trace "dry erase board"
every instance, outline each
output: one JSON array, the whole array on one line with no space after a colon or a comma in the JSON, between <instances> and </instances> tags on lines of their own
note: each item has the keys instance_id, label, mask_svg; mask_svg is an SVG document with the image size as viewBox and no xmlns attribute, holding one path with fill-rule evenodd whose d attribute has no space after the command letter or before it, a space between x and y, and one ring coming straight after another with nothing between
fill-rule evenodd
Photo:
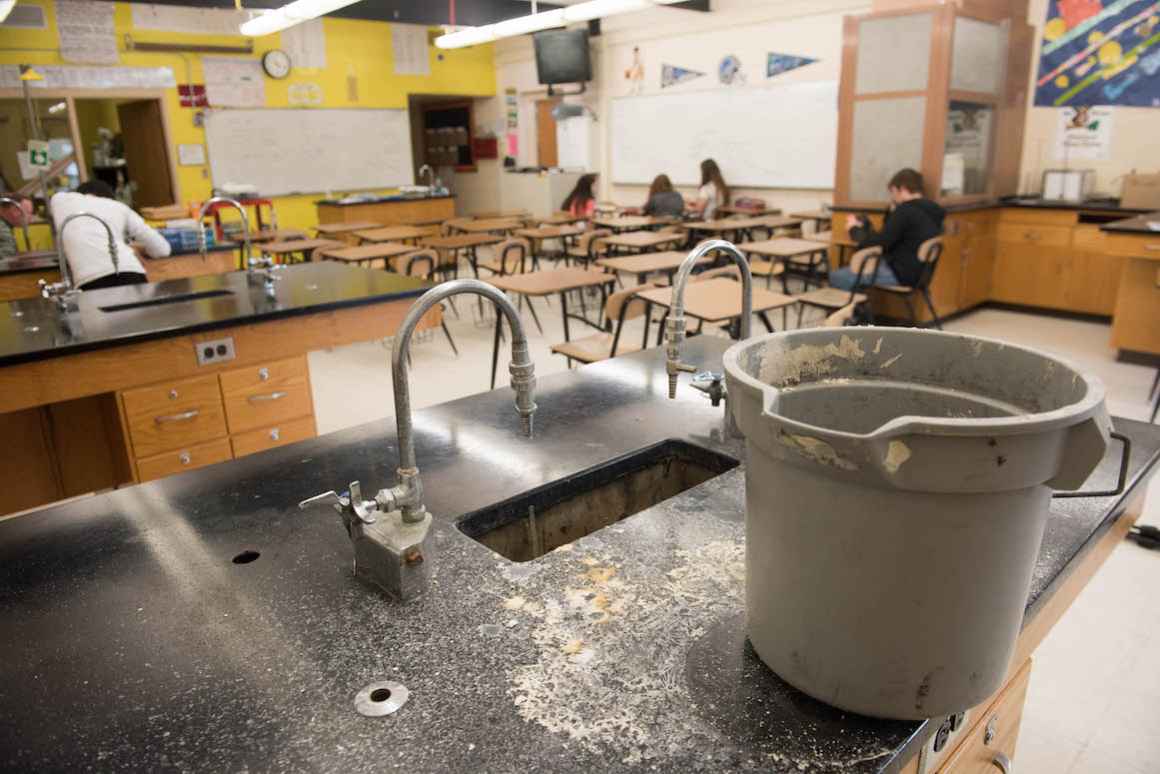
<instances>
[{"instance_id":1,"label":"dry erase board","mask_svg":"<svg viewBox=\"0 0 1160 774\"><path fill-rule=\"evenodd\" d=\"M612 176L615 183L648 185L657 174L667 173L676 185L699 185L699 162L706 157L716 159L729 186L737 187L813 188L828 189L834 186L837 135L838 83L825 81L756 88L731 88L620 98L611 101Z\"/></svg>"},{"instance_id":2,"label":"dry erase board","mask_svg":"<svg viewBox=\"0 0 1160 774\"><path fill-rule=\"evenodd\" d=\"M207 111L205 126L211 175L215 186L231 183L252 184L265 196L396 187L414 183L408 112L404 110L314 109L236 109Z\"/></svg>"}]
</instances>

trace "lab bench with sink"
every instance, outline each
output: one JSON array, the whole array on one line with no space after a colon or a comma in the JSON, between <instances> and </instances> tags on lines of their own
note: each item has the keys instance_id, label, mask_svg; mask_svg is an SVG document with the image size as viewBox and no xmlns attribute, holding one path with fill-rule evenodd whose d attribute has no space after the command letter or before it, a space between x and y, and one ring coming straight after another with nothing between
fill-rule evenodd
<instances>
[{"instance_id":1,"label":"lab bench with sink","mask_svg":"<svg viewBox=\"0 0 1160 774\"><path fill-rule=\"evenodd\" d=\"M328 263L279 268L273 281L261 282L263 271L237 272L84 292L69 298L76 310L69 312L41 298L0 303L0 433L11 440L0 460L0 515L123 484L150 480L312 437L316 434L306 354L310 351L392 336L411 303L428 285L419 279ZM423 324L439 325L437 309Z\"/></svg>"},{"instance_id":2,"label":"lab bench with sink","mask_svg":"<svg viewBox=\"0 0 1160 774\"><path fill-rule=\"evenodd\" d=\"M380 421L154 482L0 522L0 613L12 635L0 666L0 766L29 769L83 768L240 770L591 771L959 772L991 770L1013 755L1030 669L1030 656L1135 521L1160 452L1160 429L1124 419L1114 423L1133 443L1125 489L1119 496L1054 501L1032 582L1024 624L1006 685L990 700L964 714L921 721L878 720L842 712L797 692L766 669L747 642L745 616L745 446L724 431L721 409L684 383L669 401L665 353L654 349L541 379L536 394L535 438L524 438L508 387L425 409L408 422L431 528L422 556L426 589L404 605L352 572L350 522L329 508L295 506L304 498L356 479L369 491L395 482L399 449L394 422ZM727 342L704 335L683 344L686 365L718 371ZM1116 480L1121 455L1114 449L1087 484L1096 489ZM852 535L833 535L834 551L856 551Z\"/></svg>"}]
</instances>

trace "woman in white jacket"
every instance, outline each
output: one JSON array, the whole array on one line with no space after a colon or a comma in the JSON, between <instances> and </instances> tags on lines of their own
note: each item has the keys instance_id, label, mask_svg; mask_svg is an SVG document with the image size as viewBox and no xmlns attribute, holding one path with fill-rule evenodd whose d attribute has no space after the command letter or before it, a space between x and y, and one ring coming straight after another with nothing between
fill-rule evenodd
<instances>
[{"instance_id":1,"label":"woman in white jacket","mask_svg":"<svg viewBox=\"0 0 1160 774\"><path fill-rule=\"evenodd\" d=\"M151 258L161 258L170 255L169 242L152 228L132 209L115 199L112 189L103 182L94 180L81 184L75 192L59 192L50 199L50 209L59 239L63 239L63 251L77 287L85 290L143 283L147 281L145 270L130 242L138 246ZM108 235L104 228L92 218L81 218L71 222L62 236L59 229L69 216L81 212L87 212L104 221L112 230L119 263L115 269L108 247Z\"/></svg>"}]
</instances>

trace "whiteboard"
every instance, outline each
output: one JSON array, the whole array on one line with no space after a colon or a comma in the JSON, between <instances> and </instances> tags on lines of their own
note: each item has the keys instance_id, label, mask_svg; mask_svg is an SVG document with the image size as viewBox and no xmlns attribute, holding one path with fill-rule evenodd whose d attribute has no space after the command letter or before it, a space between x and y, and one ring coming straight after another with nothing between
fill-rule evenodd
<instances>
[{"instance_id":1,"label":"whiteboard","mask_svg":"<svg viewBox=\"0 0 1160 774\"><path fill-rule=\"evenodd\" d=\"M724 178L731 187L811 188L828 189L834 186L838 113L838 83L832 80L757 88L734 88L617 98L611 102L612 176L615 183L648 185L657 174L667 173L676 185L700 185L699 162L712 157L721 166Z\"/></svg>"},{"instance_id":2,"label":"whiteboard","mask_svg":"<svg viewBox=\"0 0 1160 774\"><path fill-rule=\"evenodd\" d=\"M327 109L244 109L207 111L205 125L211 175L215 186L226 184L253 184L263 196L386 188L414 184L409 121L407 110Z\"/></svg>"}]
</instances>

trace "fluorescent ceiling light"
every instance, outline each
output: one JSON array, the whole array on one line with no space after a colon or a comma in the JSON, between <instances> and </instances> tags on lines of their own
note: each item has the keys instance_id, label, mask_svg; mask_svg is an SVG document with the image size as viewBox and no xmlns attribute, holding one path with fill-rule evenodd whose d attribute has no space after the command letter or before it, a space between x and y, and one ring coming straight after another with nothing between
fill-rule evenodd
<instances>
[{"instance_id":1,"label":"fluorescent ceiling light","mask_svg":"<svg viewBox=\"0 0 1160 774\"><path fill-rule=\"evenodd\" d=\"M288 4L256 16L241 24L240 33L249 37L259 37L283 30L305 21L311 20L352 4L359 0L296 0Z\"/></svg>"},{"instance_id":2,"label":"fluorescent ceiling light","mask_svg":"<svg viewBox=\"0 0 1160 774\"><path fill-rule=\"evenodd\" d=\"M436 46L444 49L465 47L580 22L674 3L682 0L590 0L582 3L567 6L561 9L516 18L478 27L469 27L445 34L435 40Z\"/></svg>"},{"instance_id":3,"label":"fluorescent ceiling light","mask_svg":"<svg viewBox=\"0 0 1160 774\"><path fill-rule=\"evenodd\" d=\"M16 0L0 0L0 24L9 16L16 4Z\"/></svg>"}]
</instances>

